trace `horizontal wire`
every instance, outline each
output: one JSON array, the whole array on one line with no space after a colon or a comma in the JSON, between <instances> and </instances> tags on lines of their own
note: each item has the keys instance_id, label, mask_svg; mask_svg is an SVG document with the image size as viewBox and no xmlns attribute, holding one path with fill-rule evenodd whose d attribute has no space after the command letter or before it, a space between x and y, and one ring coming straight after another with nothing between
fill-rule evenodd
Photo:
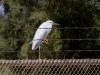
<instances>
[{"instance_id":1,"label":"horizontal wire","mask_svg":"<svg viewBox=\"0 0 100 75\"><path fill-rule=\"evenodd\" d=\"M100 38L94 39L96 38L87 38L79 39L81 38L77 39L47 39L49 40L62 41L94 41L98 40L99 42ZM27 39L12 39L14 40L10 39L11 40L7 39L9 40L4 39L0 39L0 41L3 41L1 42L6 41L25 41ZM42 39L33 39L36 40L44 40ZM31 38L30 37L30 39L31 39Z\"/></svg>"},{"instance_id":2,"label":"horizontal wire","mask_svg":"<svg viewBox=\"0 0 100 75\"><path fill-rule=\"evenodd\" d=\"M100 50L62 50L65 52L100 52Z\"/></svg>"},{"instance_id":3,"label":"horizontal wire","mask_svg":"<svg viewBox=\"0 0 100 75\"><path fill-rule=\"evenodd\" d=\"M51 50L53 51L49 50L45 50L47 51L39 51L42 52L100 52L100 50L62 50L56 51L58 50L55 51ZM9 52L21 52L19 50L17 51L9 51L5 50L7 51L0 51L1 52L6 52L4 53ZM32 50L30 51L26 51L29 52L40 52L37 50Z\"/></svg>"},{"instance_id":4,"label":"horizontal wire","mask_svg":"<svg viewBox=\"0 0 100 75\"><path fill-rule=\"evenodd\" d=\"M82 38L76 39L72 39L66 38L68 39L47 39L50 40L54 40L58 41L62 40L65 41L63 40L72 41L70 40L75 41L73 40L80 41L84 40L91 41L100 40L100 38L95 38L97 39L93 38ZM100 27L67 27L63 28L51 28L54 29L88 29L86 30L91 29L99 29ZM67 52L100 52L100 50L62 50L62 51ZM27 30L29 28L1 28L0 30L15 30L19 29L23 30ZM20 39L16 39L10 40L0 39L0 41L23 41L27 39L23 39L19 38ZM52 29L50 28L33 28L36 29ZM43 52L57 52L55 51L40 51ZM6 52L15 52L15 51L5 51ZM42 40L40 39L34 39L37 40ZM34 52L32 51L27 51L30 52ZM3 51L1 51L0 52L5 52ZM39 51L34 51L37 52ZM60 52L61 52L61 51L57 51ZM17 52L18 52L17 50L16 53ZM31 39L31 38L30 37L30 39Z\"/></svg>"},{"instance_id":5,"label":"horizontal wire","mask_svg":"<svg viewBox=\"0 0 100 75\"><path fill-rule=\"evenodd\" d=\"M80 39L47 39L50 40L70 40L68 41L73 40L100 40L100 38L95 39L91 38L82 38L84 39L78 38ZM33 39L36 40L43 40L41 39Z\"/></svg>"},{"instance_id":6,"label":"horizontal wire","mask_svg":"<svg viewBox=\"0 0 100 75\"><path fill-rule=\"evenodd\" d=\"M65 27L63 28L32 28L35 29L99 29L100 27ZM1 28L0 30L16 30L20 29L23 30L27 30L29 28Z\"/></svg>"}]
</instances>

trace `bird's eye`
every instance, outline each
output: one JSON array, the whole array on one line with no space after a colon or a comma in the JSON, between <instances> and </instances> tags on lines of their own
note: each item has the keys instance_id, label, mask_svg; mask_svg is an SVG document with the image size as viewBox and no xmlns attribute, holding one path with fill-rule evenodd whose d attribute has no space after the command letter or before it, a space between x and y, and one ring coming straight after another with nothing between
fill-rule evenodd
<instances>
[{"instance_id":1,"label":"bird's eye","mask_svg":"<svg viewBox=\"0 0 100 75\"><path fill-rule=\"evenodd\" d=\"M52 23L51 21L50 23Z\"/></svg>"}]
</instances>

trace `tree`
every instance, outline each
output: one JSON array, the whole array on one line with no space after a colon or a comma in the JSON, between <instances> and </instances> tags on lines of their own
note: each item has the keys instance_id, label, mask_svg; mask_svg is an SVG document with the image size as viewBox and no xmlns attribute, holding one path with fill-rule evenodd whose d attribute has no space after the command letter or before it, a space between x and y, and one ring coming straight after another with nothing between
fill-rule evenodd
<instances>
[{"instance_id":1,"label":"tree","mask_svg":"<svg viewBox=\"0 0 100 75\"><path fill-rule=\"evenodd\" d=\"M14 0L9 0L5 2L5 3L9 5L9 9L11 11L7 12L9 17L4 23L3 22L2 20L2 24L3 23L1 26L1 30L3 30L2 33L2 38L6 40L7 49L6 47L6 49L11 52L11 55L7 57L10 59L16 59L31 58L38 57L34 54L35 51L33 51L33 52L34 56L33 54L31 57L30 52L28 54L28 51L32 51L31 50L31 46L28 45L28 44L32 39L35 32L38 27L42 22L47 20L50 19L50 14L45 11L47 6L44 4L37 4L40 3L36 1L36 2L31 0L25 1L27 0L17 1L19 0L12 1ZM55 42L54 44L53 40L51 43L50 41L50 46L45 46L44 44L43 49L44 50L50 50L52 49L53 51L58 50L60 50L61 47L58 45L57 44L60 42ZM48 38L50 38L55 37L56 34L59 34L56 37L60 38L59 33L59 31L55 30ZM51 48L51 44L53 46L57 45L55 46L58 48ZM8 7L8 6L6 7L7 9ZM44 55L43 56L44 58Z\"/></svg>"},{"instance_id":2,"label":"tree","mask_svg":"<svg viewBox=\"0 0 100 75\"><path fill-rule=\"evenodd\" d=\"M94 57L98 57L100 56L99 53L93 52L95 53L91 53L85 52L86 53L79 52L81 53L72 52L74 53L66 52L68 50L92 50L96 49L97 50L100 48L99 45L100 42L96 40L55 40L58 39L84 39L89 38L94 39L98 39L100 35L99 36L99 32L100 30L97 28L90 28L93 27L99 27L100 14L99 5L99 1L90 2L93 0L80 0L82 1L76 0L33 0L6 0L4 1L6 10L7 10L8 18L9 19L0 21L0 25L1 39L3 39L3 44L0 44L1 48L1 55L0 53L1 58L8 59L29 59L38 58L38 54L37 51L32 51L31 49L31 45L28 45L29 42L33 39L36 28L38 28L41 23L49 19L50 19L60 24L60 26L58 27L53 27L52 31L47 38L48 40L49 38L49 44L47 45L43 43L43 45L41 49L41 58L59 58L63 59L64 57L67 58L85 58L89 57L90 58ZM2 51L10 52L11 53L5 53L3 52L4 56L2 58L2 55L1 57ZM83 29L79 29L80 26ZM64 28L62 29L56 29L58 28ZM6 56L7 54L7 58Z\"/></svg>"},{"instance_id":3,"label":"tree","mask_svg":"<svg viewBox=\"0 0 100 75\"><path fill-rule=\"evenodd\" d=\"M94 2L90 2L93 0L80 0L82 1L76 0L62 0L64 1L56 0L52 0L52 1L50 0L49 7L50 7L52 11L53 9L52 13L55 9L55 14L57 19L60 23L62 28L66 28L65 30L61 30L62 34L62 39L66 38L67 40L67 38L72 39L86 39L84 38L98 39L100 35L99 36L99 31L98 27L97 29L89 28L88 30L88 27L97 27L99 26L98 21L99 23L97 16L100 17L99 12L98 8L99 9L100 8L99 5L96 5L99 3L94 0ZM70 40L68 41L63 41L62 48L62 50L65 50L64 52L67 59L68 58L85 58L89 57L90 58L99 56L99 52L97 55L97 52L91 53L86 52L84 53L77 53L73 52L75 53L69 53L67 52L65 53L66 49L67 50L81 50L79 51L84 50L99 50L99 46L98 41L94 40ZM84 29L79 29L76 27L80 27ZM93 3L92 6L89 2ZM67 27L72 27L68 29ZM86 28L86 29L83 28L87 27ZM93 53L93 57L92 55Z\"/></svg>"}]
</instances>

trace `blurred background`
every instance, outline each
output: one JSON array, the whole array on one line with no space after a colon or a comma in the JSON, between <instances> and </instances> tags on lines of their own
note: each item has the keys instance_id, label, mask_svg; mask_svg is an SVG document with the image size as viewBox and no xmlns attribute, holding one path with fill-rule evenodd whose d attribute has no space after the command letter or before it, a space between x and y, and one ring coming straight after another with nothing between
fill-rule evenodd
<instances>
[{"instance_id":1,"label":"blurred background","mask_svg":"<svg viewBox=\"0 0 100 75\"><path fill-rule=\"evenodd\" d=\"M95 58L100 58L100 0L0 0L0 59L38 59L38 48L36 51L32 51L31 47L32 46L28 44L33 38L36 30L42 22L43 22L50 19L51 20L60 24L60 26L54 26L51 32L47 38L49 40L49 44L47 44L43 43L41 49L41 58L52 59L73 59L78 58L76 59Z\"/></svg>"}]
</instances>

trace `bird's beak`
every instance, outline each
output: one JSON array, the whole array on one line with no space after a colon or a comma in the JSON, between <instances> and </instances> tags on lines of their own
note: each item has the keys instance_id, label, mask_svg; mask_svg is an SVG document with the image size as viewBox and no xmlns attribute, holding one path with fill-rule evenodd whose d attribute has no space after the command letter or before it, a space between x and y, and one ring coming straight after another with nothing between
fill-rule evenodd
<instances>
[{"instance_id":1,"label":"bird's beak","mask_svg":"<svg viewBox=\"0 0 100 75\"><path fill-rule=\"evenodd\" d=\"M60 25L57 23L53 23L53 25Z\"/></svg>"}]
</instances>

